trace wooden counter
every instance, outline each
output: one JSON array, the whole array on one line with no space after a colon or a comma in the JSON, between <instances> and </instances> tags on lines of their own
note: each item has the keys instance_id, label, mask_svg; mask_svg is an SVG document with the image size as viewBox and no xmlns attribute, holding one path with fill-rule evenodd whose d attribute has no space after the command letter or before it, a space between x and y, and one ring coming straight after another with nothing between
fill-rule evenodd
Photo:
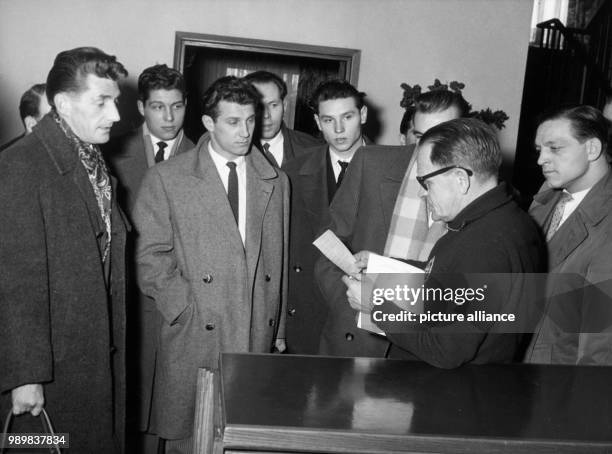
<instances>
[{"instance_id":1,"label":"wooden counter","mask_svg":"<svg viewBox=\"0 0 612 454\"><path fill-rule=\"evenodd\" d=\"M465 366L455 370L443 370L421 363L395 360L274 355L223 354L221 358L219 375L215 378L201 369L197 412L196 452L313 452L356 453L424 452L453 453L612 453L612 367L583 367L516 365Z\"/></svg>"}]
</instances>

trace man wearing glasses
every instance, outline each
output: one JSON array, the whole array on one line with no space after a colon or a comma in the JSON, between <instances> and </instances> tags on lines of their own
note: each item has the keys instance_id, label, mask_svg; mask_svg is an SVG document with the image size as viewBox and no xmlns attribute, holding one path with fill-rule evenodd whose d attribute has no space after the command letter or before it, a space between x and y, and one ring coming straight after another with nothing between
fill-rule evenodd
<instances>
[{"instance_id":1,"label":"man wearing glasses","mask_svg":"<svg viewBox=\"0 0 612 454\"><path fill-rule=\"evenodd\" d=\"M513 313L517 317L524 314L529 301L523 273L536 273L542 271L545 264L545 245L533 220L519 208L506 184L499 183L498 174L502 159L498 142L494 133L488 126L476 119L456 119L433 127L424 134L417 149L417 181L422 186L433 220L447 223L448 231L435 245L430 254L427 267L429 274L424 287L450 282L471 282L472 273L501 273L501 278L495 280L486 292L483 308L492 313ZM432 323L400 325L393 321L376 322L392 344L388 357L425 361L437 367L452 368L467 363L511 362L520 359L524 337L520 332L509 333L498 325L486 322L460 325ZM363 311L359 286L350 285L347 295L352 308ZM467 303L463 308L460 301L445 299L450 312L472 311L474 307ZM399 308L386 301L380 306L385 313L399 313ZM357 255L363 265L367 264L367 253L362 252Z\"/></svg>"},{"instance_id":2,"label":"man wearing glasses","mask_svg":"<svg viewBox=\"0 0 612 454\"><path fill-rule=\"evenodd\" d=\"M429 218L426 203L419 193L419 185L416 179L416 158L413 145L405 146L366 146L357 151L330 208L331 221L328 226L352 251L367 250L383 255L406 260L426 260L433 245L446 230L443 222L435 222ZM355 356L383 357L387 354L389 346L387 339L356 328L356 311L350 307L346 295L346 287L341 280L345 273L324 257L320 257L315 267L315 277L329 310L320 342L320 353L335 356ZM417 140L430 128L443 122L465 116L470 108L461 95L450 91L441 90L423 93L417 98L413 123L413 133Z\"/></svg>"}]
</instances>

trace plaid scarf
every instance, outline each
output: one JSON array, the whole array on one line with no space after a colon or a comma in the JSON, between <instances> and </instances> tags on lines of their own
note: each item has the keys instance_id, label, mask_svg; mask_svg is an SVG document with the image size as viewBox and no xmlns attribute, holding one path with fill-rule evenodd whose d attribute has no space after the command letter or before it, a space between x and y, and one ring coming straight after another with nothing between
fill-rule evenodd
<instances>
[{"instance_id":1,"label":"plaid scarf","mask_svg":"<svg viewBox=\"0 0 612 454\"><path fill-rule=\"evenodd\" d=\"M78 153L80 160L86 171L96 198L101 217L104 222L106 233L106 239L102 253L102 259L105 263L110 251L111 235L111 207L112 189L108 170L100 150L96 145L84 142L75 134L67 123L54 111L52 111L53 118Z\"/></svg>"},{"instance_id":2,"label":"plaid scarf","mask_svg":"<svg viewBox=\"0 0 612 454\"><path fill-rule=\"evenodd\" d=\"M436 220L430 227L427 222L429 218L426 201L423 197L419 197L420 186L416 179L416 152L411 159L406 173L403 179L395 204L390 226L384 250L384 255L401 259L424 261L428 259L431 250L439 238L447 232L445 223Z\"/></svg>"}]
</instances>

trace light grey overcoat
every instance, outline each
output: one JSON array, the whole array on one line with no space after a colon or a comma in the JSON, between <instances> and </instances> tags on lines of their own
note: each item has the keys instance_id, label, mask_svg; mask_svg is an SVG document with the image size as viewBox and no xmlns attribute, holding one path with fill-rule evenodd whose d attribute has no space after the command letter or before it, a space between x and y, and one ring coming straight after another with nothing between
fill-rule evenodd
<instances>
[{"instance_id":1,"label":"light grey overcoat","mask_svg":"<svg viewBox=\"0 0 612 454\"><path fill-rule=\"evenodd\" d=\"M246 241L244 247L221 180L208 151L209 137L203 137L194 149L148 169L137 197L133 215L139 237L137 241L138 278L142 292L152 298L162 318L156 360L150 431L168 439L188 437L192 435L197 371L199 367L217 368L219 352L270 352L276 338L284 338L284 304L286 283L289 188L286 174L272 167L260 153L249 153L246 157L247 200Z\"/></svg>"}]
</instances>

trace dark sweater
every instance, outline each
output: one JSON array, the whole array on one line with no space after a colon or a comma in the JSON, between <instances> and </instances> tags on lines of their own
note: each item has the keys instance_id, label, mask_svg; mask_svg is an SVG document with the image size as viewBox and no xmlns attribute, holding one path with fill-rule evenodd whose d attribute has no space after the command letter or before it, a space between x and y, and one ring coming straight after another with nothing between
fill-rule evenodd
<instances>
[{"instance_id":1,"label":"dark sweater","mask_svg":"<svg viewBox=\"0 0 612 454\"><path fill-rule=\"evenodd\" d=\"M448 224L449 232L438 241L431 252L429 261L432 265L426 286L452 272L454 276L465 273L536 273L545 271L545 244L534 221L516 204L506 185L502 183L478 198L466 207ZM519 358L526 336L520 333L498 334L489 333L491 326L475 325L471 330L469 324L463 323L460 327L449 325L443 326L430 324L415 332L393 333L394 326L382 322L377 325L385 331L392 344L388 357L422 360L439 367L452 368L467 363L509 362ZM513 279L499 279L501 286L492 297L488 295L487 300L488 312L513 312L522 311L521 304L527 304L526 291L522 277L514 275ZM451 312L470 311L469 303L459 306L451 302ZM386 302L382 307L387 312L397 312L396 306Z\"/></svg>"}]
</instances>

